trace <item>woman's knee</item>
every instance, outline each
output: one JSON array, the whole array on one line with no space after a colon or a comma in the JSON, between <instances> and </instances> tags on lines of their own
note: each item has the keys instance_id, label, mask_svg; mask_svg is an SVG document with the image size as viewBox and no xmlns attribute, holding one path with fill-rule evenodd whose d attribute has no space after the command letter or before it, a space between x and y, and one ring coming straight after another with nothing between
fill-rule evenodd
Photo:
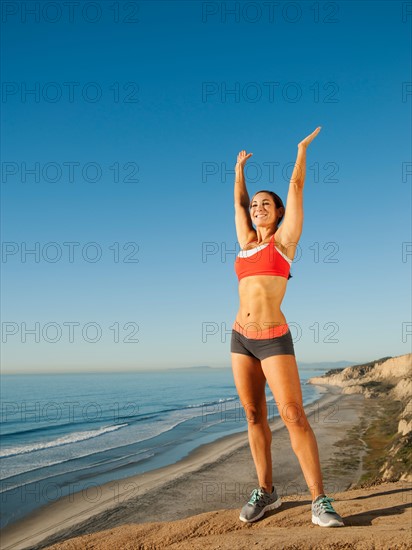
<instances>
[{"instance_id":1,"label":"woman's knee","mask_svg":"<svg viewBox=\"0 0 412 550\"><path fill-rule=\"evenodd\" d=\"M290 431L307 431L311 428L302 405L294 403L289 403L284 406L280 412L282 418L285 424Z\"/></svg>"},{"instance_id":2,"label":"woman's knee","mask_svg":"<svg viewBox=\"0 0 412 550\"><path fill-rule=\"evenodd\" d=\"M252 425L257 424L267 423L267 411L266 406L264 406L252 403L248 403L243 406L247 422Z\"/></svg>"}]
</instances>

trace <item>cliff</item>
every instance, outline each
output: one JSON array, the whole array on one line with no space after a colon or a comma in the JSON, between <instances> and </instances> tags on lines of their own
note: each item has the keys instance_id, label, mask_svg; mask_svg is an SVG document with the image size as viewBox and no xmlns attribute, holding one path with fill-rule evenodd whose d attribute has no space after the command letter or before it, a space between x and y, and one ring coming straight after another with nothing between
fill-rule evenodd
<instances>
[{"instance_id":1,"label":"cliff","mask_svg":"<svg viewBox=\"0 0 412 550\"><path fill-rule=\"evenodd\" d=\"M375 475L369 475L368 481L412 481L412 353L395 357L386 357L367 363L329 371L322 376L311 378L308 383L319 385L331 385L341 387L343 392L348 394L359 393L364 395L366 399L374 400L382 405L376 417L370 420L358 437L369 446L369 464L375 463L376 468Z\"/></svg>"}]
</instances>

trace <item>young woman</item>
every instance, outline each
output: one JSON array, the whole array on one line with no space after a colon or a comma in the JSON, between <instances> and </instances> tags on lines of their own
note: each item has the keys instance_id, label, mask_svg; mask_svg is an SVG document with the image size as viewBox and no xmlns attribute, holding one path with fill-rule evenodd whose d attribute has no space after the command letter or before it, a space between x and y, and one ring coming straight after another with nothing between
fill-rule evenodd
<instances>
[{"instance_id":1,"label":"young woman","mask_svg":"<svg viewBox=\"0 0 412 550\"><path fill-rule=\"evenodd\" d=\"M270 191L258 191L250 201L244 178L244 166L252 154L243 150L238 155L235 170L234 202L235 206L235 222L238 241L242 249L235 261L235 268L239 281L240 306L233 327L231 341L232 368L236 387L248 422L248 437L260 487L253 490L249 500L242 509L239 520L252 523L262 517L266 511L279 507L281 502L272 483L271 432L268 424L265 388L267 381L272 392L280 414L289 432L292 447L298 459L307 484L312 496L312 522L324 527L344 526L341 516L336 513L331 504L332 499L324 495L317 443L304 411L299 375L295 357L293 343L286 319L280 308L286 289L290 268L302 230L303 220L303 191L305 176L307 148L320 131L319 126L315 131L298 144L298 152L289 187L285 209L281 197Z\"/></svg>"}]
</instances>

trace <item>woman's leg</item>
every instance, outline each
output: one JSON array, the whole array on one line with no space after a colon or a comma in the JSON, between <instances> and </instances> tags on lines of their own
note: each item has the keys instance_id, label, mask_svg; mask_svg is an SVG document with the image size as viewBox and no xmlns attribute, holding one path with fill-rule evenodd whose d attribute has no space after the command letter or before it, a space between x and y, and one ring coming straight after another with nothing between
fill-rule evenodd
<instances>
[{"instance_id":1,"label":"woman's leg","mask_svg":"<svg viewBox=\"0 0 412 550\"><path fill-rule=\"evenodd\" d=\"M260 361L254 357L237 353L231 353L234 379L240 401L245 411L248 424L248 435L250 447L256 470L260 487L263 487L268 493L272 493L272 467L271 448L272 434L267 421L267 409L265 391L266 380L261 367Z\"/></svg>"},{"instance_id":2,"label":"woman's leg","mask_svg":"<svg viewBox=\"0 0 412 550\"><path fill-rule=\"evenodd\" d=\"M262 368L274 397L280 414L288 429L292 447L300 463L304 477L314 499L324 492L317 444L315 436L310 426L303 408L301 386L296 361L294 355L279 355L269 357L261 361Z\"/></svg>"}]
</instances>

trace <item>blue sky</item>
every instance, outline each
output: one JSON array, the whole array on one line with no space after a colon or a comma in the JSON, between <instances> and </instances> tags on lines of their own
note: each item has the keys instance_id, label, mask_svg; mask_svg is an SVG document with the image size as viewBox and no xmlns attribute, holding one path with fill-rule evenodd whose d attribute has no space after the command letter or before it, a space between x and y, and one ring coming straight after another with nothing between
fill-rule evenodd
<instances>
[{"instance_id":1,"label":"blue sky","mask_svg":"<svg viewBox=\"0 0 412 550\"><path fill-rule=\"evenodd\" d=\"M410 352L412 338L410 281L412 258L410 215L411 199L411 5L404 2L136 2L82 3L83 9L44 2L4 2L2 18L2 372L104 370L230 365L230 330L238 307L237 282L233 265L236 247L233 205L233 168L239 149L254 152L247 174L249 194L263 188L273 189L285 199L297 143L320 125L323 129L308 151L304 228L282 309L292 329L298 362L347 360L358 362Z\"/></svg>"}]
</instances>

